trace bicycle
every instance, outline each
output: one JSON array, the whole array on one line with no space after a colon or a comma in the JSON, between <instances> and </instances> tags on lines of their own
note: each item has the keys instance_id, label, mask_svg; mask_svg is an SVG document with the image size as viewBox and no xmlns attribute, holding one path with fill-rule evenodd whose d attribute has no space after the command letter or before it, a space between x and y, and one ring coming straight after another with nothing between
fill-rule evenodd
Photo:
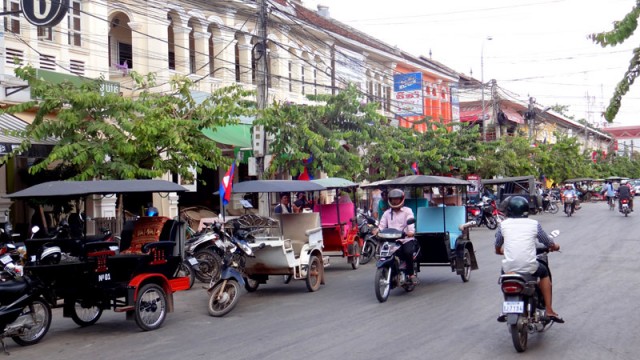
<instances>
[{"instance_id":1,"label":"bicycle","mask_svg":"<svg viewBox=\"0 0 640 360\"><path fill-rule=\"evenodd\" d=\"M608 200L609 210L612 211L615 209L615 202L614 197L610 196L607 196Z\"/></svg>"}]
</instances>

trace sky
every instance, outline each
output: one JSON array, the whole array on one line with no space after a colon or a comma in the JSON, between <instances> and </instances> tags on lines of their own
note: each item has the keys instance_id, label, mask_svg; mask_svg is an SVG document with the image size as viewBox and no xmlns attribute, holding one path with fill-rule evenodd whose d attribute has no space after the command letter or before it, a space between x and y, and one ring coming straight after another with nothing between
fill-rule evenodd
<instances>
[{"instance_id":1,"label":"sky","mask_svg":"<svg viewBox=\"0 0 640 360\"><path fill-rule=\"evenodd\" d=\"M640 46L640 37L636 34L620 45L603 48L587 38L589 34L612 30L614 21L620 20L635 6L635 0L451 0L444 1L427 0L303 0L304 5L316 11L318 3L328 6L331 17L411 54L429 57L461 73L485 80L496 79L497 85L515 99L527 103L530 96L542 107L559 104L569 106L567 113L578 119L587 119L594 127L640 125L640 79L623 99L621 109L613 123L608 124L601 115L609 101L617 84L623 77L635 46Z\"/></svg>"}]
</instances>

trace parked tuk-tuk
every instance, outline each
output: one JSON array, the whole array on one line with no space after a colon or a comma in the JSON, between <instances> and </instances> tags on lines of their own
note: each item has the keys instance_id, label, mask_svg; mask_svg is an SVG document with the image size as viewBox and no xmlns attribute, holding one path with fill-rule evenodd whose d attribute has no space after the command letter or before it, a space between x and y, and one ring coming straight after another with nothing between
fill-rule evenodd
<instances>
[{"instance_id":1,"label":"parked tuk-tuk","mask_svg":"<svg viewBox=\"0 0 640 360\"><path fill-rule=\"evenodd\" d=\"M30 276L39 278L58 299L63 299L63 317L69 317L80 326L89 326L97 322L106 308L126 313L128 319L134 319L139 327L145 331L159 328L164 321L167 313L173 311L173 292L189 289L190 279L181 273L185 228L183 222L160 216L155 216L124 222L120 243L87 238L85 229L82 235L60 231L51 237L26 239L25 243L27 251L27 260L23 271ZM155 193L183 192L188 189L172 182L161 180L101 180L95 181L56 181L39 184L6 196L11 199L54 198L76 199L96 195L110 196L117 194L148 192Z\"/></svg>"},{"instance_id":2,"label":"parked tuk-tuk","mask_svg":"<svg viewBox=\"0 0 640 360\"><path fill-rule=\"evenodd\" d=\"M468 181L450 177L419 175L411 175L390 180L384 184L390 188L404 188L406 193L405 206L412 208L416 220L415 225L416 230L415 237L421 249L417 259L418 269L422 266L449 266L466 283L470 278L470 271L478 269L475 253L469 235L466 206L467 198L467 186L472 184Z\"/></svg>"},{"instance_id":3,"label":"parked tuk-tuk","mask_svg":"<svg viewBox=\"0 0 640 360\"><path fill-rule=\"evenodd\" d=\"M529 214L536 214L539 208L542 208L542 197L538 193L536 187L537 181L533 175L527 176L509 177L493 179L485 179L481 180L481 184L485 187L490 186L497 186L497 197L496 201L499 203L509 196L522 196L528 199L530 209Z\"/></svg>"},{"instance_id":4,"label":"parked tuk-tuk","mask_svg":"<svg viewBox=\"0 0 640 360\"><path fill-rule=\"evenodd\" d=\"M328 257L323 255L323 235L320 214L316 212L304 212L300 213L289 213L271 214L271 220L255 215L244 215L232 221L238 222L245 229L251 232L254 242L249 244L253 250L255 257L247 258L244 272L251 281L245 281L245 288L249 291L255 291L260 284L265 284L271 275L283 275L287 284L291 279L305 280L309 292L317 291L324 282L324 267L329 265ZM236 193L259 193L268 197L268 204L271 204L270 195L276 193L316 192L327 189L323 186L309 181L287 180L251 180L235 184L232 191Z\"/></svg>"},{"instance_id":5,"label":"parked tuk-tuk","mask_svg":"<svg viewBox=\"0 0 640 360\"><path fill-rule=\"evenodd\" d=\"M324 178L311 181L323 186L329 191L334 191L335 199L334 203L328 204L315 204L314 211L320 214L323 237L324 249L324 255L329 256L337 256L346 257L354 270L358 268L360 264L360 252L363 246L363 242L358 235L358 228L356 222L356 204L350 197L349 193L354 193L358 187L358 184L342 178Z\"/></svg>"}]
</instances>

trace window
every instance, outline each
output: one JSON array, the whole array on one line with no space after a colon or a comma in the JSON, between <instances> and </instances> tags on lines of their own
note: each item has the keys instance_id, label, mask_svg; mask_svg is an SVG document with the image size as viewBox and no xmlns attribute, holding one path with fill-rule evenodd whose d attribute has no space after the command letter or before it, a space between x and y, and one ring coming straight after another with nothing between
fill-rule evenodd
<instances>
[{"instance_id":1,"label":"window","mask_svg":"<svg viewBox=\"0 0 640 360\"><path fill-rule=\"evenodd\" d=\"M215 54L213 33L209 39L209 45L208 43L209 49L209 76L214 77L215 75Z\"/></svg>"},{"instance_id":2,"label":"window","mask_svg":"<svg viewBox=\"0 0 640 360\"><path fill-rule=\"evenodd\" d=\"M18 64L22 64L24 55L22 50L14 49L10 48L6 48L6 63L12 65L17 61Z\"/></svg>"},{"instance_id":3,"label":"window","mask_svg":"<svg viewBox=\"0 0 640 360\"><path fill-rule=\"evenodd\" d=\"M257 68L257 60L255 56L255 46L253 51L251 51L251 74L252 84L256 84Z\"/></svg>"},{"instance_id":4,"label":"window","mask_svg":"<svg viewBox=\"0 0 640 360\"><path fill-rule=\"evenodd\" d=\"M235 74L236 82L240 82L241 77L240 70L241 69L240 64L240 54L239 45L236 40L235 49Z\"/></svg>"},{"instance_id":5,"label":"window","mask_svg":"<svg viewBox=\"0 0 640 360\"><path fill-rule=\"evenodd\" d=\"M19 13L11 14L4 17L4 28L6 32L12 32L10 33L20 34L20 20ZM4 10L14 12L20 11L20 0L4 0Z\"/></svg>"},{"instance_id":6,"label":"window","mask_svg":"<svg viewBox=\"0 0 640 360\"><path fill-rule=\"evenodd\" d=\"M40 57L40 68L42 69L55 71L56 67L55 56L41 54Z\"/></svg>"},{"instance_id":7,"label":"window","mask_svg":"<svg viewBox=\"0 0 640 360\"><path fill-rule=\"evenodd\" d=\"M317 74L317 69L314 68L313 71L313 85L314 83L313 89L314 95L317 95L317 79L318 81Z\"/></svg>"},{"instance_id":8,"label":"window","mask_svg":"<svg viewBox=\"0 0 640 360\"><path fill-rule=\"evenodd\" d=\"M51 27L37 27L37 36L39 40L46 41L53 41L53 28Z\"/></svg>"},{"instance_id":9,"label":"window","mask_svg":"<svg viewBox=\"0 0 640 360\"><path fill-rule=\"evenodd\" d=\"M171 70L175 70L176 66L175 49L175 43L173 27L172 19L171 15L167 15L167 19L171 22L167 30L168 52L168 68Z\"/></svg>"},{"instance_id":10,"label":"window","mask_svg":"<svg viewBox=\"0 0 640 360\"><path fill-rule=\"evenodd\" d=\"M387 86L385 88L384 110L388 111L391 111L391 87Z\"/></svg>"},{"instance_id":11,"label":"window","mask_svg":"<svg viewBox=\"0 0 640 360\"><path fill-rule=\"evenodd\" d=\"M82 76L84 76L85 69L85 65L83 61L77 60L72 60L74 59L70 60L70 72L77 75Z\"/></svg>"},{"instance_id":12,"label":"window","mask_svg":"<svg viewBox=\"0 0 640 360\"><path fill-rule=\"evenodd\" d=\"M303 65L301 65L301 79L300 77L301 83L301 94L304 95L305 95L305 66Z\"/></svg>"},{"instance_id":13,"label":"window","mask_svg":"<svg viewBox=\"0 0 640 360\"><path fill-rule=\"evenodd\" d=\"M68 25L69 32L68 35L68 44L75 46L82 46L81 37L81 4L79 0L72 0L69 8Z\"/></svg>"},{"instance_id":14,"label":"window","mask_svg":"<svg viewBox=\"0 0 640 360\"><path fill-rule=\"evenodd\" d=\"M118 63L122 66L126 65L129 70L133 67L132 58L132 46L133 45L120 42L118 44Z\"/></svg>"},{"instance_id":15,"label":"window","mask_svg":"<svg viewBox=\"0 0 640 360\"><path fill-rule=\"evenodd\" d=\"M195 41L195 37L194 35L195 31L193 27L191 27L191 30L189 34L189 72L192 74L196 73L196 60Z\"/></svg>"},{"instance_id":16,"label":"window","mask_svg":"<svg viewBox=\"0 0 640 360\"><path fill-rule=\"evenodd\" d=\"M288 77L289 83L288 88L289 92L292 92L293 90L293 64L290 60L288 63Z\"/></svg>"}]
</instances>

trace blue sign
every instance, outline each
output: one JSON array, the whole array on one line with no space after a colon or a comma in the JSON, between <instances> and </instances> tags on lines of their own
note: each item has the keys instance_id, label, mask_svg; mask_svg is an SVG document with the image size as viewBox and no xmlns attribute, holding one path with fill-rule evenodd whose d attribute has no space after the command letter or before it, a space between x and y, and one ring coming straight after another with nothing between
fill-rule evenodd
<instances>
[{"instance_id":1,"label":"blue sign","mask_svg":"<svg viewBox=\"0 0 640 360\"><path fill-rule=\"evenodd\" d=\"M412 91L417 90L422 90L422 73L409 73L407 74L398 74L394 75L394 92Z\"/></svg>"}]
</instances>

